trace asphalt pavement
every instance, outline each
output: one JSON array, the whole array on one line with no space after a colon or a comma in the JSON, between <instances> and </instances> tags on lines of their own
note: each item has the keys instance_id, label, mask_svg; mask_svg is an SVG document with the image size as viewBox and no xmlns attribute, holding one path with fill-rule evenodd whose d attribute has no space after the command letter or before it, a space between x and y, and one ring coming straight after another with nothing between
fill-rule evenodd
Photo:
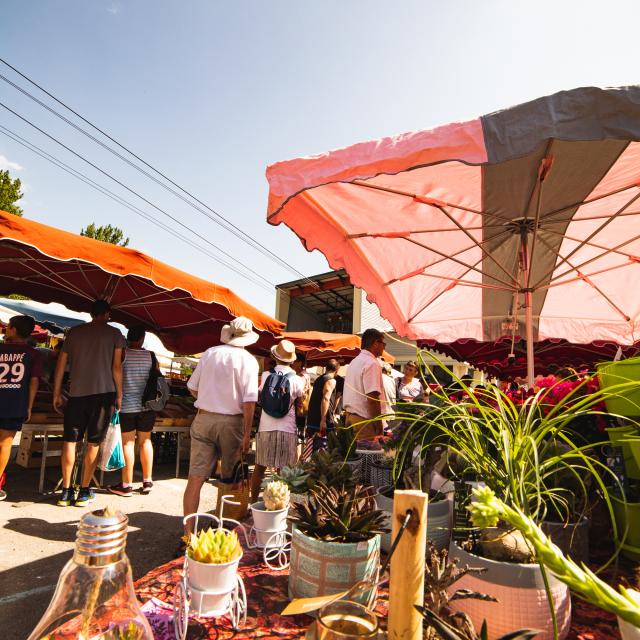
<instances>
[{"instance_id":1,"label":"asphalt pavement","mask_svg":"<svg viewBox=\"0 0 640 640\"><path fill-rule=\"evenodd\" d=\"M39 469L23 469L12 462L8 467L7 500L0 503L0 638L21 640L27 637L43 614L52 596L61 569L71 557L78 522L83 513L90 509L100 509L110 503L115 505L129 517L127 553L132 566L134 580L142 576L151 569L173 558L180 541L181 531L182 497L186 482L186 478L175 478L175 465L171 463L154 466L154 487L150 495L143 495L136 491L132 497L123 498L98 489L96 499L91 507L56 507L54 495L40 495L37 490ZM204 485L200 510L211 510L215 507L216 491L212 485ZM45 489L52 489L59 477L59 467L48 467ZM119 473L105 474L105 485L118 483ZM137 468L133 479L135 488L141 483L141 473Z\"/></svg>"}]
</instances>

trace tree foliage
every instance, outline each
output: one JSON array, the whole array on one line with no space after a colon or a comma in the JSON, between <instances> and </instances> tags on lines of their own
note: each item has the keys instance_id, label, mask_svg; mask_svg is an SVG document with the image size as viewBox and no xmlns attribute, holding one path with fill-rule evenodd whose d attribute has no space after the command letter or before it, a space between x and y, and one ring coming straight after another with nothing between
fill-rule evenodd
<instances>
[{"instance_id":1,"label":"tree foliage","mask_svg":"<svg viewBox=\"0 0 640 640\"><path fill-rule=\"evenodd\" d=\"M94 223L90 223L87 227L82 229L80 233L81 236L89 237L104 242L125 247L129 244L129 237L124 238L124 233L120 228L110 225L98 226Z\"/></svg>"},{"instance_id":2,"label":"tree foliage","mask_svg":"<svg viewBox=\"0 0 640 640\"><path fill-rule=\"evenodd\" d=\"M23 196L21 189L21 183L20 179L12 179L7 169L0 171L0 209L17 216L23 216L23 209L14 203L18 202Z\"/></svg>"}]
</instances>

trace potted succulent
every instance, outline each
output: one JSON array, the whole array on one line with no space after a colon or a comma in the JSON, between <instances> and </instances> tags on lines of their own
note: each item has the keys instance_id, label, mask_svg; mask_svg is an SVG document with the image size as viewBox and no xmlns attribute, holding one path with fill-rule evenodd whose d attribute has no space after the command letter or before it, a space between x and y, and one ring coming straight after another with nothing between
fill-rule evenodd
<instances>
[{"instance_id":1,"label":"potted succulent","mask_svg":"<svg viewBox=\"0 0 640 640\"><path fill-rule=\"evenodd\" d=\"M308 482L309 489L313 489L317 484L322 484L334 487L350 487L354 485L355 481L353 477L352 467L344 463L344 460L334 451L319 450L314 452L309 460L304 466L304 468L308 475Z\"/></svg>"},{"instance_id":2,"label":"potted succulent","mask_svg":"<svg viewBox=\"0 0 640 640\"><path fill-rule=\"evenodd\" d=\"M620 630L623 640L637 640L640 636L640 592L620 586L618 591L605 583L586 567L580 567L569 558L565 557L561 550L553 543L533 520L519 509L508 505L498 498L489 487L474 490L475 501L469 506L473 522L480 527L493 526L499 521L504 521L520 531L535 549L538 558L556 577L589 602L618 616Z\"/></svg>"},{"instance_id":3,"label":"potted succulent","mask_svg":"<svg viewBox=\"0 0 640 640\"><path fill-rule=\"evenodd\" d=\"M263 492L263 500L252 504L251 509L258 546L265 547L274 533L286 530L287 526L287 517L290 501L290 491L286 483L276 480L266 483Z\"/></svg>"},{"instance_id":4,"label":"potted succulent","mask_svg":"<svg viewBox=\"0 0 640 640\"><path fill-rule=\"evenodd\" d=\"M279 473L273 473L274 480L278 480L286 484L290 493L289 497L290 503L304 503L307 499L307 493L309 489L309 473L304 467L300 465L294 466L286 466L282 468Z\"/></svg>"},{"instance_id":5,"label":"potted succulent","mask_svg":"<svg viewBox=\"0 0 640 640\"><path fill-rule=\"evenodd\" d=\"M187 579L195 606L204 615L212 615L216 612L223 611L227 608L228 598L236 583L236 576L240 560L242 556L242 548L236 533L222 528L211 528L206 530L202 530L197 534L190 534L187 546L186 571Z\"/></svg>"},{"instance_id":6,"label":"potted succulent","mask_svg":"<svg viewBox=\"0 0 640 640\"><path fill-rule=\"evenodd\" d=\"M335 459L340 461L351 469L353 482L360 482L362 475L364 458L356 450L357 442L355 433L352 426L341 426L329 433L327 441L327 447L329 452Z\"/></svg>"},{"instance_id":7,"label":"potted succulent","mask_svg":"<svg viewBox=\"0 0 640 640\"><path fill-rule=\"evenodd\" d=\"M379 569L380 545L380 533L384 532L384 515L377 508L371 489L360 485L331 487L319 482L311 489L308 504L292 505L290 517L294 524L291 552L291 559L288 591L291 598L327 595L349 590L359 580L375 580ZM354 598L365 604L376 595L373 588Z\"/></svg>"},{"instance_id":8,"label":"potted succulent","mask_svg":"<svg viewBox=\"0 0 640 640\"><path fill-rule=\"evenodd\" d=\"M459 568L459 561L449 559L447 549L437 550L433 545L429 545L426 556L425 571L425 587L424 606L416 606L425 619L424 640L485 640L489 637L486 621L483 623L480 635L477 634L470 618L464 613L458 610L459 601L469 599L483 600L489 602L498 602L492 596L453 587L461 578L469 574L480 574L484 570L467 566ZM538 632L529 630L523 630L505 635L501 640L527 640L534 637Z\"/></svg>"}]
</instances>

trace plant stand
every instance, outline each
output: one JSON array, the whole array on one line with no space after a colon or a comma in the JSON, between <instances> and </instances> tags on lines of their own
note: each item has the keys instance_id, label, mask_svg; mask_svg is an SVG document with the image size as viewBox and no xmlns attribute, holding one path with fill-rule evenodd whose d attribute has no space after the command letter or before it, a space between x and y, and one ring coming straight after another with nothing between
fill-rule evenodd
<instances>
[{"instance_id":1,"label":"plant stand","mask_svg":"<svg viewBox=\"0 0 640 640\"><path fill-rule=\"evenodd\" d=\"M234 630L238 631L246 624L247 602L244 584L237 570L240 559L226 565L207 565L191 560L186 551L182 579L178 582L174 595L174 629L177 640L186 640L189 618L192 614L197 617L228 617ZM210 586L204 589L194 586L189 574L195 574L195 568L199 565L199 577L203 575L203 566L211 571ZM185 517L183 521L185 525L190 519L195 519L194 527L196 531L199 519L209 519L220 528L221 520L209 514L196 513ZM190 570L190 562L193 566Z\"/></svg>"}]
</instances>

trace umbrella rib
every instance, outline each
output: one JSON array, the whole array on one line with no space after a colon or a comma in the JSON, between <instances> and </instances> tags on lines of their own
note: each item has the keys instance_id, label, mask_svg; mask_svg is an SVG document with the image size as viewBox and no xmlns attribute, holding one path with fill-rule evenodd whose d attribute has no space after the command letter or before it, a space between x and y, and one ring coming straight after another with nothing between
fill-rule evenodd
<instances>
[{"instance_id":1,"label":"umbrella rib","mask_svg":"<svg viewBox=\"0 0 640 640\"><path fill-rule=\"evenodd\" d=\"M567 255L565 258L567 260L583 247L588 242L599 233L607 226L616 219L619 214L621 213L640 197L640 191L632 197L627 203L603 223ZM556 265L552 269L547 271L534 286L534 289L538 288L546 279L552 275L556 268Z\"/></svg>"},{"instance_id":2,"label":"umbrella rib","mask_svg":"<svg viewBox=\"0 0 640 640\"><path fill-rule=\"evenodd\" d=\"M165 293L165 290L154 291L153 293L146 296L140 297L137 291L136 292L128 278L124 278L125 283L132 295L136 299L137 303L146 298L148 298L154 295L159 295ZM143 305L143 308L152 325L157 326L156 320L151 313L147 306L150 302L148 302ZM136 279L144 284L148 284L141 280L132 274L131 279ZM118 305L118 308L127 308L129 305Z\"/></svg>"},{"instance_id":3,"label":"umbrella rib","mask_svg":"<svg viewBox=\"0 0 640 640\"><path fill-rule=\"evenodd\" d=\"M633 263L627 262L624 263L601 269L597 271L586 274L579 273L579 275L569 279L551 283L542 286L539 290L548 289L568 284L574 282L590 278L600 274L630 266Z\"/></svg>"},{"instance_id":4,"label":"umbrella rib","mask_svg":"<svg viewBox=\"0 0 640 640\"><path fill-rule=\"evenodd\" d=\"M432 233L458 232L459 228L441 228L439 229L426 229L410 230L398 232L392 232L388 233L382 232L371 232L348 234L347 239L358 239L366 237L377 238L387 238L391 239L410 236L410 235ZM504 224L488 225L466 227L467 230L472 231L494 228L504 229Z\"/></svg>"},{"instance_id":5,"label":"umbrella rib","mask_svg":"<svg viewBox=\"0 0 640 640\"><path fill-rule=\"evenodd\" d=\"M613 247L606 250L601 254L585 261L574 268L557 275L551 278L549 282L553 282L575 270L578 270L591 263L603 258L611 253L616 253L619 249L640 239L640 235L637 235ZM635 256L629 259L635 261Z\"/></svg>"},{"instance_id":6,"label":"umbrella rib","mask_svg":"<svg viewBox=\"0 0 640 640\"><path fill-rule=\"evenodd\" d=\"M82 267L80 260L76 260L72 262L74 262L93 294L94 299L98 299L98 295L95 288L89 279Z\"/></svg>"},{"instance_id":7,"label":"umbrella rib","mask_svg":"<svg viewBox=\"0 0 640 640\"><path fill-rule=\"evenodd\" d=\"M592 198L570 204L558 209L550 211L541 218L546 221L555 216L575 208L578 208L584 205L590 204L609 197L623 192L633 188L638 188L640 185L639 181L631 184Z\"/></svg>"},{"instance_id":8,"label":"umbrella rib","mask_svg":"<svg viewBox=\"0 0 640 640\"><path fill-rule=\"evenodd\" d=\"M434 253L441 256L444 260L427 265L420 271L445 261L448 259L453 261L465 268L474 270L475 271L484 277L485 275L490 278L504 285L510 290L514 290L517 288L512 284L496 276L485 274L482 270L468 264L456 258L455 255L448 255L436 249L411 238L403 238L407 241ZM407 275L398 278L385 283L388 285L407 278ZM474 248L473 245L459 252L458 255ZM501 234L497 234L483 242L487 242ZM408 274L409 276L414 274ZM474 263L478 264L479 262Z\"/></svg>"},{"instance_id":9,"label":"umbrella rib","mask_svg":"<svg viewBox=\"0 0 640 640\"><path fill-rule=\"evenodd\" d=\"M494 285L490 285L477 282L434 274L426 273L420 273L416 275L426 277L454 282L461 285L485 289L489 289L509 292L512 293L514 289ZM470 268L467 273L471 270Z\"/></svg>"},{"instance_id":10,"label":"umbrella rib","mask_svg":"<svg viewBox=\"0 0 640 640\"><path fill-rule=\"evenodd\" d=\"M529 263L527 266L527 277L525 287L529 289L538 233L538 227L540 219L540 211L544 181L550 169L553 162L553 157L549 155L553 141L552 139L548 144L545 156L541 161L537 176L537 179L532 190L527 207L525 210L525 222L529 208L535 192L537 191L536 206L532 238L529 259Z\"/></svg>"},{"instance_id":11,"label":"umbrella rib","mask_svg":"<svg viewBox=\"0 0 640 640\"><path fill-rule=\"evenodd\" d=\"M589 285L606 300L608 304L620 314L626 321L630 321L630 317L619 308L596 284L591 281L589 275L581 274L580 271L569 262L568 257L564 257L558 252L558 257L564 262L571 267L572 270L575 270L578 275L577 279L582 281ZM553 249L541 238L541 242L551 250ZM606 269L596 273L601 273L611 269ZM566 281L556 284L566 284ZM596 275L595 273L590 275Z\"/></svg>"},{"instance_id":12,"label":"umbrella rib","mask_svg":"<svg viewBox=\"0 0 640 640\"><path fill-rule=\"evenodd\" d=\"M429 268L433 267L468 251L473 248L473 246L469 246L450 255L439 253L442 257L434 262L428 264L423 267L423 270ZM510 232L503 228L500 232L495 234L489 238L483 240L483 243L487 243L497 238ZM383 286L387 286L401 280L405 279L406 275L393 279L384 283ZM468 265L464 263L460 263L463 267L468 267ZM475 263L474 267L482 261L481 259ZM430 249L424 245L420 244L423 248ZM411 242L417 243L418 241L411 239ZM484 275L480 270L476 270L482 275ZM409 238L403 237L401 239L407 239Z\"/></svg>"},{"instance_id":13,"label":"umbrella rib","mask_svg":"<svg viewBox=\"0 0 640 640\"><path fill-rule=\"evenodd\" d=\"M571 223L577 222L597 220L604 219L608 219L612 214L602 214L604 215L599 215L580 217L575 217L571 219ZM554 221L546 221L544 218L540 224L541 227L547 224L551 225L560 224L565 224L567 220L561 219ZM640 211L634 211L630 212L624 212L619 214L618 217L632 216L636 215L640 215Z\"/></svg>"},{"instance_id":14,"label":"umbrella rib","mask_svg":"<svg viewBox=\"0 0 640 640\"><path fill-rule=\"evenodd\" d=\"M635 260L638 256L621 251L616 250L591 242L585 242L584 245L601 250L607 251L627 258L631 260ZM560 232L549 229L545 229L546 232L562 237L574 242L578 243L582 242L580 239L569 236Z\"/></svg>"},{"instance_id":15,"label":"umbrella rib","mask_svg":"<svg viewBox=\"0 0 640 640\"><path fill-rule=\"evenodd\" d=\"M48 273L43 273L30 264L24 263L25 267L30 270L38 276L46 279L68 291L88 300L92 298L81 290L71 285L66 281L59 277L59 275L42 265ZM36 264L40 264L37 261Z\"/></svg>"},{"instance_id":16,"label":"umbrella rib","mask_svg":"<svg viewBox=\"0 0 640 640\"><path fill-rule=\"evenodd\" d=\"M417 194L372 183L361 180L355 180L347 184L351 184L402 196L427 204L428 197L424 196L418 196ZM508 218L497 214L475 209L458 204L447 202L448 201L437 200L440 204L478 215L497 219L507 223L512 221Z\"/></svg>"}]
</instances>

